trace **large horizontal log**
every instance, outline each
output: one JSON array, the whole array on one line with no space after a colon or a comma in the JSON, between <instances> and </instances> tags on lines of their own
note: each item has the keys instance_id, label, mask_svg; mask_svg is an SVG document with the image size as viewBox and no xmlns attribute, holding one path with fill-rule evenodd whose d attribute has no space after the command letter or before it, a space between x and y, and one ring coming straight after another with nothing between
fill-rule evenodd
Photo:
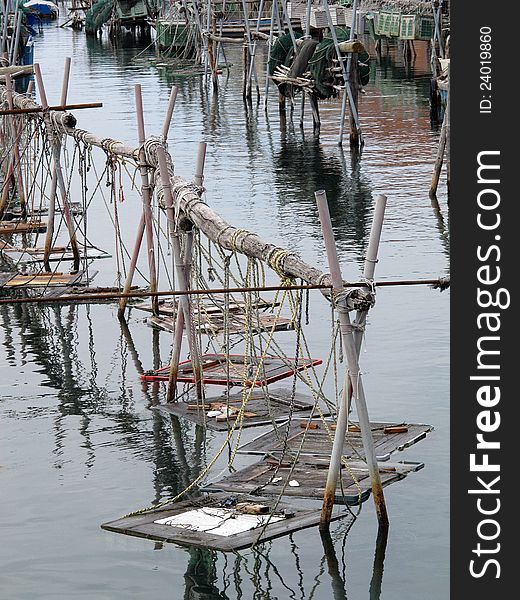
<instances>
[{"instance_id":1,"label":"large horizontal log","mask_svg":"<svg viewBox=\"0 0 520 600\"><path fill-rule=\"evenodd\" d=\"M18 76L25 76L29 75L33 73L33 65L12 65L8 66L0 67L0 79L3 80L5 79L5 75L8 74L13 77Z\"/></svg>"},{"instance_id":2,"label":"large horizontal log","mask_svg":"<svg viewBox=\"0 0 520 600\"><path fill-rule=\"evenodd\" d=\"M365 48L361 41L357 40L353 40L351 41L347 41L339 43L338 46L341 52L346 54L347 53L361 53L365 52Z\"/></svg>"}]
</instances>

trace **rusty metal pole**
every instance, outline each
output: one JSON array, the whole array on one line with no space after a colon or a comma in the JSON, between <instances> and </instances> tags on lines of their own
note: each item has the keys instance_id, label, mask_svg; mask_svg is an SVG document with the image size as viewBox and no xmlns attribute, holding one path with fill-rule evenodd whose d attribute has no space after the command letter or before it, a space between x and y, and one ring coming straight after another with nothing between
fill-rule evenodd
<instances>
[{"instance_id":1,"label":"rusty metal pole","mask_svg":"<svg viewBox=\"0 0 520 600\"><path fill-rule=\"evenodd\" d=\"M356 349L352 326L348 310L344 301L340 299L337 306L340 322L341 338L347 361L347 371L343 387L342 398L339 408L335 434L323 503L320 524L320 529L325 530L329 527L331 515L334 503L337 483L340 470L344 442L347 430L349 408L348 387L348 380L352 381L363 445L364 450L372 485L372 490L378 518L381 525L388 525L388 519L377 460L374 446ZM320 190L315 193L329 265L334 292L343 292L343 281L333 234L325 190Z\"/></svg>"}]
</instances>

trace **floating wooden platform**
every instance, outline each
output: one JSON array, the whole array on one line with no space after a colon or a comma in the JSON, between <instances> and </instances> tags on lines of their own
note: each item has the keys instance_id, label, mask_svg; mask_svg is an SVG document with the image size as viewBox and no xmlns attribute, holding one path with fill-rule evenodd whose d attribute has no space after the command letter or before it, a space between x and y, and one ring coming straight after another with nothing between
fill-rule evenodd
<instances>
[{"instance_id":1,"label":"floating wooden platform","mask_svg":"<svg viewBox=\"0 0 520 600\"><path fill-rule=\"evenodd\" d=\"M262 359L254 357L241 355L206 354L201 357L203 375L202 382L206 384L238 386L263 386L293 375L297 371L321 364L321 360L300 357L297 361L293 358L284 359L276 356L267 356L263 360L261 373L254 382L252 380ZM188 360L179 364L177 381L182 382L195 383L192 360ZM143 381L168 381L169 377L170 365L157 370L148 372L140 376Z\"/></svg>"},{"instance_id":2,"label":"floating wooden platform","mask_svg":"<svg viewBox=\"0 0 520 600\"><path fill-rule=\"evenodd\" d=\"M44 249L27 247L23 248L18 248L0 240L0 252L5 254L14 261L19 264L26 264L40 262L44 261ZM55 247L51 249L49 257L49 262L55 262L70 261L74 260L74 256L71 250L66 247ZM98 259L109 258L112 256L105 251L92 248L88 248L86 255L83 248L80 248L80 260L91 260Z\"/></svg>"},{"instance_id":3,"label":"floating wooden platform","mask_svg":"<svg viewBox=\"0 0 520 600\"><path fill-rule=\"evenodd\" d=\"M58 272L52 273L19 274L13 273L0 273L0 287L9 288L34 288L61 287L73 285L78 282L83 278L84 272L80 272L76 274L70 274Z\"/></svg>"},{"instance_id":4,"label":"floating wooden platform","mask_svg":"<svg viewBox=\"0 0 520 600\"><path fill-rule=\"evenodd\" d=\"M247 332L254 333L261 331L287 331L295 328L291 319L283 318L270 314L263 314L258 316L258 322L251 324L246 323L247 318L246 315L236 314L230 313L227 326L230 334L243 334ZM209 318L201 315L201 319L194 318L194 325L197 332L209 335L216 335L224 333L225 329L224 319L224 315L213 315ZM169 332L175 332L175 317L151 316L146 321L150 325Z\"/></svg>"},{"instance_id":5,"label":"floating wooden platform","mask_svg":"<svg viewBox=\"0 0 520 600\"><path fill-rule=\"evenodd\" d=\"M324 495L329 464L328 460L320 459L309 461L300 461L294 465L289 462L281 462L272 458L268 458L231 474L222 479L203 488L206 492L237 492L267 496L289 496L322 500ZM356 484L356 480L361 490L361 502L365 501L371 493L371 482L367 466L363 461L349 461L348 469L342 464L341 478L337 486L335 503L354 505L360 502L360 491ZM382 485L387 486L424 467L424 463L398 462L396 463L385 463L379 467ZM288 479L292 484L288 485Z\"/></svg>"},{"instance_id":6,"label":"floating wooden platform","mask_svg":"<svg viewBox=\"0 0 520 600\"><path fill-rule=\"evenodd\" d=\"M0 235L10 235L24 233L42 233L47 231L47 224L42 221L29 221L25 222L21 221L0 221Z\"/></svg>"},{"instance_id":7,"label":"floating wooden platform","mask_svg":"<svg viewBox=\"0 0 520 600\"><path fill-rule=\"evenodd\" d=\"M283 502L277 503L271 498L241 494L235 495L216 493L192 500L175 503L158 510L137 516L124 518L102 524L102 528L109 531L182 545L225 551L235 551L306 528L319 524L321 509L293 506ZM268 507L269 514L251 515L235 509L238 503ZM345 508L335 506L332 515L332 520L343 518L353 518ZM172 524L167 524L170 518ZM268 521L270 514L272 521Z\"/></svg>"},{"instance_id":8,"label":"floating wooden platform","mask_svg":"<svg viewBox=\"0 0 520 600\"><path fill-rule=\"evenodd\" d=\"M321 420L314 420L307 430L307 422L294 418L291 422L279 426L277 431L270 431L256 438L238 448L238 453L263 455L267 454L278 455L283 452L288 457L300 452L300 456L330 456L332 444L326 429ZM393 452L407 448L425 438L428 433L433 430L433 426L422 424L385 423L378 423L372 422L371 427L377 459L382 462L388 460ZM346 458L355 458L365 459L360 430L357 423L352 423L349 427L349 431L344 443L343 454ZM286 435L288 440L284 446ZM329 427L334 423L329 421Z\"/></svg>"},{"instance_id":9,"label":"floating wooden platform","mask_svg":"<svg viewBox=\"0 0 520 600\"><path fill-rule=\"evenodd\" d=\"M223 314L226 308L224 302L215 298L210 302L204 302L201 312L210 315L219 314ZM165 316L175 316L177 308L177 301L170 299L161 299L158 303L158 314ZM261 299L253 304L253 308L261 310L276 307L280 303L274 303L267 300ZM230 313L240 311L245 312L245 303L242 301L230 301L228 308ZM152 302L140 302L133 307L146 312L153 312ZM193 309L194 316L198 312L196 303Z\"/></svg>"},{"instance_id":10,"label":"floating wooden platform","mask_svg":"<svg viewBox=\"0 0 520 600\"><path fill-rule=\"evenodd\" d=\"M265 391L261 389L252 391L244 413L242 427L252 427L286 421L292 412L293 418L303 418L313 410L314 400L300 393L296 393L292 399L292 389L277 388L272 390ZM155 409L184 418L212 430L225 431L234 424L243 401L242 392L233 395L207 399L204 405L185 402L176 402L154 406ZM322 408L323 414L329 414L327 409Z\"/></svg>"},{"instance_id":11,"label":"floating wooden platform","mask_svg":"<svg viewBox=\"0 0 520 600\"><path fill-rule=\"evenodd\" d=\"M262 311L254 315L251 320L246 315L244 302L231 302L229 306L227 327L230 334L243 334L247 332L272 331L286 331L294 329L294 324L292 320L284 317L277 316L266 310L273 308L277 304L264 300L254 303L253 310ZM193 308L193 320L196 330L200 333L211 335L224 334L226 325L224 316L225 306L223 302L204 302L200 312L196 304ZM151 326L170 332L175 332L175 315L177 307L177 303L171 300L160 302L158 315L148 317L146 321ZM142 303L134 307L144 311L152 312L152 305L148 303Z\"/></svg>"}]
</instances>

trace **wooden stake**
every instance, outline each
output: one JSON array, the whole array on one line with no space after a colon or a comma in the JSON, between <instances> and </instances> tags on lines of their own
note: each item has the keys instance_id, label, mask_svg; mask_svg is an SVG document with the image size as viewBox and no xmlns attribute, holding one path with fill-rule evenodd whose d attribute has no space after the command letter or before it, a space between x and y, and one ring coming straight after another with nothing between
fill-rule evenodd
<instances>
[{"instance_id":1,"label":"wooden stake","mask_svg":"<svg viewBox=\"0 0 520 600\"><path fill-rule=\"evenodd\" d=\"M449 126L449 116L450 112L449 108L450 104L450 94L448 91L447 105L444 114L436 157L429 194L431 198L436 198L438 186L442 168L446 146L447 146ZM449 184L449 178L448 180L448 186Z\"/></svg>"},{"instance_id":2,"label":"wooden stake","mask_svg":"<svg viewBox=\"0 0 520 600\"><path fill-rule=\"evenodd\" d=\"M169 130L175 105L178 92L178 86L172 86L169 99L167 110L162 130L162 136L163 142L167 142Z\"/></svg>"},{"instance_id":3,"label":"wooden stake","mask_svg":"<svg viewBox=\"0 0 520 600\"><path fill-rule=\"evenodd\" d=\"M338 298L337 305L340 322L341 337L344 350L347 360L347 371L343 387L342 400L339 407L337 423L324 497L320 525L320 529L324 530L328 529L335 498L336 489L341 463L344 440L347 430L349 408L348 389L348 379L352 380L363 445L372 484L372 491L379 521L383 525L388 524L388 519L368 414L351 322L345 300ZM343 290L343 281L333 234L325 191L321 190L315 193L333 286L337 294Z\"/></svg>"},{"instance_id":4,"label":"wooden stake","mask_svg":"<svg viewBox=\"0 0 520 600\"><path fill-rule=\"evenodd\" d=\"M141 177L141 187L143 203L144 221L147 245L150 284L150 288L153 292L157 291L157 275L155 258L153 229L152 200L152 195L144 147L146 137L145 132L144 115L141 88L140 84L135 84L135 94L136 112L139 143L141 146L139 153L139 169ZM153 314L158 315L158 304L157 299L152 301Z\"/></svg>"},{"instance_id":5,"label":"wooden stake","mask_svg":"<svg viewBox=\"0 0 520 600\"><path fill-rule=\"evenodd\" d=\"M63 215L68 230L71 249L73 256L73 272L78 272L80 263L80 255L76 240L75 225L71 214L68 195L61 167L61 150L62 146L60 136L55 130L52 124L47 110L49 106L39 64L34 64L34 70L42 107L44 111L44 122L53 147L53 170L49 203L47 230L44 245L44 267L47 272L51 272L50 260L54 231L56 192L59 188L62 203ZM64 75L60 102L62 106L66 104L70 66L70 57L66 57L64 68Z\"/></svg>"},{"instance_id":6,"label":"wooden stake","mask_svg":"<svg viewBox=\"0 0 520 600\"><path fill-rule=\"evenodd\" d=\"M180 309L177 313L174 335L174 343L171 361L167 397L168 402L173 401L176 386L184 325L186 326L188 339L194 370L197 395L199 399L203 399L202 374L200 355L194 333L193 321L189 296L183 294L179 299ZM175 218L174 207L166 156L164 148L159 146L157 151L160 175L163 184L164 198L168 221L170 237L174 256L178 286L180 292L187 292L189 288L189 278L188 265L182 261L180 242L175 226ZM192 238L190 238L185 251L185 256L189 256L191 252L191 244ZM203 166L198 164L197 169L200 173L199 177L202 181ZM199 159L202 154L199 145Z\"/></svg>"}]
</instances>

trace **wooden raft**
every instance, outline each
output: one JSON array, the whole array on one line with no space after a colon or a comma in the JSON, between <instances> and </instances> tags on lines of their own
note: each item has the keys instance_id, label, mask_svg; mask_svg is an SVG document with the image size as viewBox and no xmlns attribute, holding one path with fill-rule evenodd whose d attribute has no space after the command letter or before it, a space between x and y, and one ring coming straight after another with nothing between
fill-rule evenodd
<instances>
[{"instance_id":1,"label":"wooden raft","mask_svg":"<svg viewBox=\"0 0 520 600\"><path fill-rule=\"evenodd\" d=\"M240 355L206 354L201 356L202 369L203 373L202 380L204 384L239 386L264 386L290 376L299 371L321 364L321 360L301 357L297 359L291 358L286 359L275 356L268 356L263 359L262 368L258 378L253 382L252 380L262 359L258 357ZM187 360L179 364L177 382L195 383L192 360ZM169 377L170 365L144 373L140 378L144 381L168 381Z\"/></svg>"},{"instance_id":2,"label":"wooden raft","mask_svg":"<svg viewBox=\"0 0 520 600\"><path fill-rule=\"evenodd\" d=\"M24 233L41 233L46 232L47 228L47 224L45 222L41 221L15 222L11 221L0 221L0 235L10 235Z\"/></svg>"},{"instance_id":3,"label":"wooden raft","mask_svg":"<svg viewBox=\"0 0 520 600\"><path fill-rule=\"evenodd\" d=\"M272 458L268 458L231 474L222 479L203 488L207 492L238 492L268 496L288 496L322 500L324 495L329 465L329 460L319 459L311 461L300 461L294 465L289 462L281 462ZM349 461L348 469L342 464L334 502L341 504L355 505L365 501L371 493L371 481L366 463L359 461ZM391 484L424 467L424 463L398 462L379 465L380 476L383 487ZM288 479L294 484L288 484Z\"/></svg>"},{"instance_id":4,"label":"wooden raft","mask_svg":"<svg viewBox=\"0 0 520 600\"><path fill-rule=\"evenodd\" d=\"M251 394L246 406L241 427L252 427L286 421L290 417L292 407L292 415L296 418L303 418L311 412L314 406L314 399L297 392L292 400L292 389L277 388L272 390L254 390ZM241 392L233 395L206 399L205 404L191 404L187 402L176 402L154 406L155 409L184 418L212 430L225 431L234 424L243 401L243 396ZM323 414L329 414L327 409L322 408ZM221 415L213 415L213 412L221 411Z\"/></svg>"},{"instance_id":5,"label":"wooden raft","mask_svg":"<svg viewBox=\"0 0 520 600\"><path fill-rule=\"evenodd\" d=\"M52 273L40 273L24 275L23 274L3 273L0 276L0 287L9 288L34 288L61 287L73 285L81 280L84 273L82 272L75 274L68 274L60 272Z\"/></svg>"},{"instance_id":6,"label":"wooden raft","mask_svg":"<svg viewBox=\"0 0 520 600\"><path fill-rule=\"evenodd\" d=\"M230 313L227 326L230 334L245 334L248 330L252 333L256 333L260 331L286 331L294 329L293 322L289 319L280 317L276 318L275 315L265 314L258 316L258 322L251 325L246 324L247 316ZM197 332L209 335L217 335L225 332L224 319L224 315L213 315L209 318L201 315L200 319L195 316L194 323L194 327ZM145 321L150 325L169 332L175 332L175 317L150 316Z\"/></svg>"},{"instance_id":7,"label":"wooden raft","mask_svg":"<svg viewBox=\"0 0 520 600\"><path fill-rule=\"evenodd\" d=\"M43 262L45 249L36 247L37 248L28 247L18 248L0 240L0 251L8 256L18 264L22 263L26 264L28 263ZM49 262L73 261L75 258L71 249L67 247L54 247L50 250L49 257ZM102 250L98 250L93 248L87 248L86 254L82 247L80 259L87 260L110 258L110 254Z\"/></svg>"},{"instance_id":8,"label":"wooden raft","mask_svg":"<svg viewBox=\"0 0 520 600\"><path fill-rule=\"evenodd\" d=\"M254 303L253 310L264 311L253 315L251 322L246 314L244 302L231 302L229 306L227 327L230 334L243 334L249 331L255 333L262 331L286 331L294 329L293 320L275 315L265 309L272 309L276 304L263 300ZM197 332L208 335L217 335L225 332L225 305L221 302L204 302L203 307L199 310L196 303L193 307L193 316L194 326ZM169 332L175 332L175 316L177 303L171 300L159 303L159 312L157 316L150 316L145 321L150 325ZM153 306L149 303L143 303L135 307L151 313Z\"/></svg>"},{"instance_id":9,"label":"wooden raft","mask_svg":"<svg viewBox=\"0 0 520 600\"><path fill-rule=\"evenodd\" d=\"M330 456L332 443L322 421L315 420L306 428L308 422L297 419L278 427L278 431L270 431L239 447L238 453L263 455L267 454L278 455L284 451L284 441L288 427L287 441L285 452L286 456L295 455L299 450L303 440L300 456ZM371 427L377 460L382 461L388 460L393 452L407 448L424 439L429 432L433 430L433 426L421 424L382 423L372 422ZM351 423L344 443L343 454L346 458L365 458L359 425L355 423ZM328 427L333 425L333 421L328 421Z\"/></svg>"},{"instance_id":10,"label":"wooden raft","mask_svg":"<svg viewBox=\"0 0 520 600\"><path fill-rule=\"evenodd\" d=\"M144 538L174 543L184 546L190 546L225 551L234 551L250 547L256 544L319 524L321 509L293 506L283 502L276 503L272 498L242 494L230 496L229 494L215 493L195 499L174 503L160 509L140 515L120 519L102 524L101 527L106 530ZM249 503L266 506L277 515L287 516L280 521L268 523L265 527L259 526L251 530L226 536L213 533L209 531L193 531L184 526L182 527L155 523L155 521L176 516L195 509L220 507L233 503ZM335 506L332 515L332 520L343 518L353 518L346 509Z\"/></svg>"}]
</instances>

